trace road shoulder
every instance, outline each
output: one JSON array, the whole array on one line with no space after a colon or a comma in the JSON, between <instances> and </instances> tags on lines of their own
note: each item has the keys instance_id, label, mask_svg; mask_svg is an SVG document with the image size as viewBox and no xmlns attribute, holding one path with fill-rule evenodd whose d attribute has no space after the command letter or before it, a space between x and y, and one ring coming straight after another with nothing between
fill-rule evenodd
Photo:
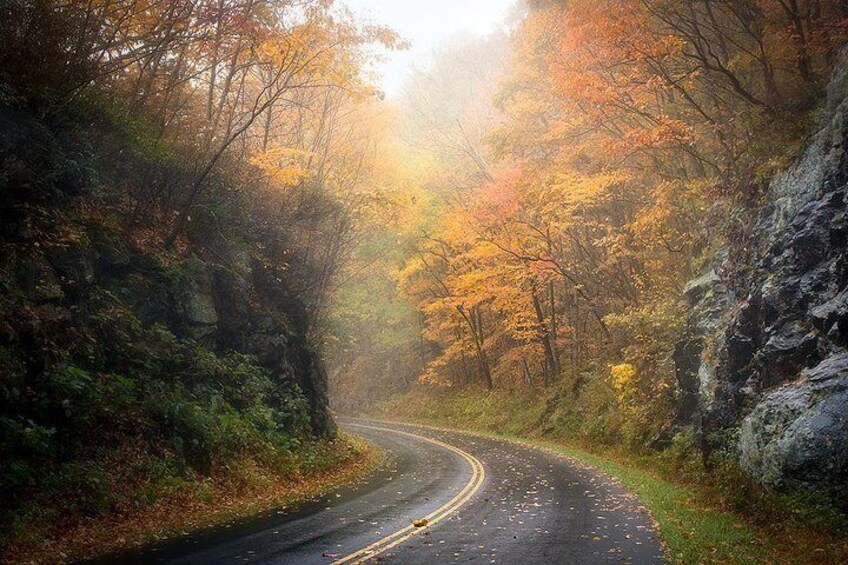
<instances>
[{"instance_id":1,"label":"road shoulder","mask_svg":"<svg viewBox=\"0 0 848 565\"><path fill-rule=\"evenodd\" d=\"M359 437L345 434L336 440L322 445L311 468L304 469L293 476L275 475L267 471L253 481L241 483L209 480L196 484L188 485L169 495L163 495L148 507L128 516L107 515L99 519L77 525L49 538L16 541L5 548L0 556L3 563L45 563L68 562L101 557L105 559L125 551L133 552L148 545L191 536L208 529L220 527L270 511L294 506L323 495L342 486L354 483L369 475L380 465L383 455L377 447Z\"/></svg>"},{"instance_id":2,"label":"road shoulder","mask_svg":"<svg viewBox=\"0 0 848 565\"><path fill-rule=\"evenodd\" d=\"M527 437L484 430L441 428L420 420L410 419L396 423L506 441L546 451L580 465L588 466L610 478L636 497L651 518L662 543L666 560L670 563L736 564L765 562L790 565L829 563L843 563L848 555L848 540L836 531L828 532L791 522L796 530L788 531L788 524L771 520L768 514L754 507L747 512L736 510L714 486L702 486L698 479L682 474L676 479L651 468L651 460L644 462L629 457L595 453L549 438ZM749 504L758 504L755 497Z\"/></svg>"}]
</instances>

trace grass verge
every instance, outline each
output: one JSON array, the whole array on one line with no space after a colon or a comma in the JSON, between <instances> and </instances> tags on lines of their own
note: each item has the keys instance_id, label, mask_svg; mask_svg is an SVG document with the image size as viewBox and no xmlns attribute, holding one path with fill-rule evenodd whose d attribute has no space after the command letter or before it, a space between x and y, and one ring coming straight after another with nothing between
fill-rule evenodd
<instances>
[{"instance_id":1,"label":"grass verge","mask_svg":"<svg viewBox=\"0 0 848 565\"><path fill-rule=\"evenodd\" d=\"M356 436L341 434L337 440L316 442L308 449L308 457L301 453L296 468L281 472L250 461L239 467L220 470L208 478L187 480L177 485L157 485L152 503L134 512L106 515L69 524L62 521L62 516L43 509L34 509L17 525L6 546L0 553L0 563L51 563L75 561L147 544L159 540L175 537L316 497L343 485L356 481L377 467L381 458L377 448Z\"/></svg>"},{"instance_id":2,"label":"grass verge","mask_svg":"<svg viewBox=\"0 0 848 565\"><path fill-rule=\"evenodd\" d=\"M708 474L695 460L679 461L667 455L634 454L614 447L579 445L547 428L543 430L537 425L543 409L530 399L495 393L463 393L459 396L434 398L422 391L415 391L393 402L377 416L416 424L446 426L492 437L498 437L552 451L590 465L608 474L639 498L655 520L664 543L668 562L683 564L761 564L788 565L848 563L848 522L825 505L817 505L808 498L773 494L758 488L748 479L730 469L715 469Z\"/></svg>"}]
</instances>

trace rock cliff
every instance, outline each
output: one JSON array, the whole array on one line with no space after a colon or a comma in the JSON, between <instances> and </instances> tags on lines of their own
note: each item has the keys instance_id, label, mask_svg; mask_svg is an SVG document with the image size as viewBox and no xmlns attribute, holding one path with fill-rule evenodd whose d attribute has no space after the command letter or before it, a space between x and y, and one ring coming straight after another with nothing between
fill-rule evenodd
<instances>
[{"instance_id":1,"label":"rock cliff","mask_svg":"<svg viewBox=\"0 0 848 565\"><path fill-rule=\"evenodd\" d=\"M819 118L818 130L797 162L770 184L765 205L739 238L716 256L706 272L687 287L687 297L692 307L687 339L679 344L676 357L682 389L698 400L695 416L702 447L707 456L719 450L732 454L746 471L763 483L774 487L804 487L825 491L845 502L848 477L848 265L846 261L848 185L848 64L843 53Z\"/></svg>"},{"instance_id":2,"label":"rock cliff","mask_svg":"<svg viewBox=\"0 0 848 565\"><path fill-rule=\"evenodd\" d=\"M185 464L204 475L250 457L265 462L287 457L313 438L332 437L336 429L328 410L327 379L320 359L307 340L309 317L284 265L264 252L267 241L247 230L222 234L221 224L196 231L170 248L150 236L164 230L158 221L135 218L125 184L144 185L148 172L166 168L161 157L150 161L135 141L120 138L112 122L100 124L101 130L79 119L57 125L22 110L0 108L0 506L20 505L52 479L63 485L73 478L72 465L88 465L97 472L107 470L116 482L121 475L109 458L130 448L151 465L170 465L168 474L185 476ZM217 206L233 223L253 220L250 210L237 201ZM96 152L88 147L95 142L109 147ZM173 177L172 170L161 170L164 179ZM222 175L215 182L235 182ZM106 163L102 154L117 156Z\"/></svg>"}]
</instances>

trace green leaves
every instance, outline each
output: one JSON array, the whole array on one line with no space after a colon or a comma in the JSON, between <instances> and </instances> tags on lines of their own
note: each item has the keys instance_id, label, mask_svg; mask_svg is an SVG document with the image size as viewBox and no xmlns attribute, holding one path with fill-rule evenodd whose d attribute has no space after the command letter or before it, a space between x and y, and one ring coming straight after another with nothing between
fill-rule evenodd
<instances>
[{"instance_id":1,"label":"green leaves","mask_svg":"<svg viewBox=\"0 0 848 565\"><path fill-rule=\"evenodd\" d=\"M71 396L82 395L93 380L89 372L79 367L72 365L68 365L54 375L51 381L54 391L61 396L66 396L63 400L67 400Z\"/></svg>"}]
</instances>

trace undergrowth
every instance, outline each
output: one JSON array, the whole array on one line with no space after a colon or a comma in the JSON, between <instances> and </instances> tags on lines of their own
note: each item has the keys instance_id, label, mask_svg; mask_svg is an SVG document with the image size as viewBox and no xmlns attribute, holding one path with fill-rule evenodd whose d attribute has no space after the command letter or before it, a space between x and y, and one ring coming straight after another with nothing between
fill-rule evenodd
<instances>
[{"instance_id":1,"label":"undergrowth","mask_svg":"<svg viewBox=\"0 0 848 565\"><path fill-rule=\"evenodd\" d=\"M363 476L377 465L380 455L372 446L355 437L343 436L336 440L305 441L292 451L262 458L243 458L215 468L210 475L174 473L174 460L139 457L139 453L125 452L111 459L90 463L75 472L101 491L106 492L113 511L83 520L68 520L67 509L63 499L41 500L16 517L13 527L6 534L6 548L0 555L0 561L7 563L49 563L73 561L142 545L149 542L232 521L313 497Z\"/></svg>"}]
</instances>

